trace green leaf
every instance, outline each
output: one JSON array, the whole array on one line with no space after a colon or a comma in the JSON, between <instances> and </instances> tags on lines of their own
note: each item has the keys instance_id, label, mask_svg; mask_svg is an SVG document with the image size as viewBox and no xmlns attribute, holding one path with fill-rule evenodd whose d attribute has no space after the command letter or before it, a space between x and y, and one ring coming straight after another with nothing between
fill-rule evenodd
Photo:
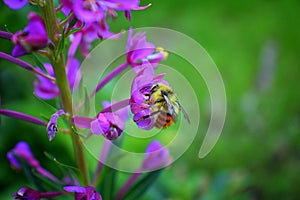
<instances>
[{"instance_id":1,"label":"green leaf","mask_svg":"<svg viewBox=\"0 0 300 200\"><path fill-rule=\"evenodd\" d=\"M10 33L14 33L11 31L10 31L6 23L4 26L5 31Z\"/></svg>"},{"instance_id":2,"label":"green leaf","mask_svg":"<svg viewBox=\"0 0 300 200\"><path fill-rule=\"evenodd\" d=\"M83 28L77 28L72 30L71 30L68 35L70 35L77 32L81 30Z\"/></svg>"},{"instance_id":3,"label":"green leaf","mask_svg":"<svg viewBox=\"0 0 300 200\"><path fill-rule=\"evenodd\" d=\"M37 180L33 173L34 168L27 163L27 161L16 155L14 155L20 165L22 170L23 170L26 177L35 187L37 189L40 191L46 191L44 187L42 185L38 179Z\"/></svg>"},{"instance_id":4,"label":"green leaf","mask_svg":"<svg viewBox=\"0 0 300 200\"><path fill-rule=\"evenodd\" d=\"M103 180L102 184L100 186L100 192L103 200L104 199L113 199L113 197L115 194L115 189L116 183L115 185L116 175L117 171L115 169L105 166L105 173L101 174L101 176L103 177L102 181Z\"/></svg>"},{"instance_id":5,"label":"green leaf","mask_svg":"<svg viewBox=\"0 0 300 200\"><path fill-rule=\"evenodd\" d=\"M158 170L145 174L143 178L142 178L133 185L132 186L125 195L124 198L124 199L128 200L132 200L139 199L144 193L145 195L146 190L150 188L152 184L156 181L163 169L159 169L161 170Z\"/></svg>"},{"instance_id":6,"label":"green leaf","mask_svg":"<svg viewBox=\"0 0 300 200\"><path fill-rule=\"evenodd\" d=\"M83 134L78 132L75 128L76 127L72 127L73 133L80 137L84 139L88 138L88 137L90 133L88 133L88 135Z\"/></svg>"},{"instance_id":7,"label":"green leaf","mask_svg":"<svg viewBox=\"0 0 300 200\"><path fill-rule=\"evenodd\" d=\"M66 36L67 37L70 35L79 31L85 26L85 23L82 23L81 27L77 28L74 29L69 32ZM75 22L76 24L76 21ZM71 27L71 26L70 25L70 27Z\"/></svg>"},{"instance_id":8,"label":"green leaf","mask_svg":"<svg viewBox=\"0 0 300 200\"><path fill-rule=\"evenodd\" d=\"M36 66L40 67L43 71L43 72L48 73L44 66L43 62L39 59L38 54L37 54L33 52L31 55L32 55L34 61Z\"/></svg>"},{"instance_id":9,"label":"green leaf","mask_svg":"<svg viewBox=\"0 0 300 200\"><path fill-rule=\"evenodd\" d=\"M78 19L77 18L73 18L69 24L70 29L71 28L77 23ZM80 27L81 30L83 27Z\"/></svg>"},{"instance_id":10,"label":"green leaf","mask_svg":"<svg viewBox=\"0 0 300 200\"><path fill-rule=\"evenodd\" d=\"M79 172L79 169L69 165L64 164L56 160L56 158L52 155L46 152L44 152L44 153L49 160L50 158L50 160L55 162L64 175L66 175L74 184L76 181L75 179L76 175L75 177L76 172Z\"/></svg>"},{"instance_id":11,"label":"green leaf","mask_svg":"<svg viewBox=\"0 0 300 200\"><path fill-rule=\"evenodd\" d=\"M57 111L57 109L53 106L47 102L43 100L38 97L33 93L33 95L37 100L43 104L48 108L52 110L51 112L53 112L53 113Z\"/></svg>"},{"instance_id":12,"label":"green leaf","mask_svg":"<svg viewBox=\"0 0 300 200\"><path fill-rule=\"evenodd\" d=\"M50 158L50 160L55 162L59 166L69 169L71 169L75 171L79 172L79 169L73 166L68 165L60 162L52 155L46 152L44 152L44 153L49 160Z\"/></svg>"},{"instance_id":13,"label":"green leaf","mask_svg":"<svg viewBox=\"0 0 300 200\"><path fill-rule=\"evenodd\" d=\"M59 183L54 182L51 180L43 176L36 171L32 171L33 175L36 177L49 187L54 190L61 190L62 188L62 184L57 184Z\"/></svg>"}]
</instances>

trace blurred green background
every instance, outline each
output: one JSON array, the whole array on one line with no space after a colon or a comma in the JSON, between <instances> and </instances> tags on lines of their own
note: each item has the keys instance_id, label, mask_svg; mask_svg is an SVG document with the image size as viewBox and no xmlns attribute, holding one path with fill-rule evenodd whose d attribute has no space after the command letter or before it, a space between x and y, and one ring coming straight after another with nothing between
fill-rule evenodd
<instances>
[{"instance_id":1,"label":"blurred green background","mask_svg":"<svg viewBox=\"0 0 300 200\"><path fill-rule=\"evenodd\" d=\"M198 159L198 151L209 122L209 108L207 102L209 96L207 91L199 91L198 95L200 107L206 109L200 114L202 119L198 135L186 153L163 173L159 180L147 193L143 199L288 199L299 199L300 193L299 187L300 183L300 94L299 90L300 60L299 56L300 50L300 2L296 0L278 1L237 1L233 0L219 1L188 1L155 0L151 1L140 1L142 5L152 2L152 6L144 11L132 11L132 22L127 22L121 14L118 19L110 23L111 28L114 32L130 27L163 27L173 29L188 35L197 41L205 48L217 65L225 83L228 103L228 108L225 126L219 141L210 154L203 159ZM0 128L0 160L1 164L0 181L1 194L0 199L10 199L9 194L16 192L19 188L27 184L23 174L12 169L6 158L6 152L13 148L16 143L21 140L29 142L35 155L47 169L56 171L55 165L44 157L43 151L50 152L62 160L72 157L72 151L65 148L71 145L65 142L68 137L64 135L49 144L43 127L36 127L24 122L2 116L2 124ZM49 117L52 111L32 97L34 75L0 59L0 91L2 107L20 111L37 116L41 113ZM1 13L0 24L1 31L7 29L14 32L25 26L27 22L25 17L30 10L29 6L18 11L11 11L1 1L0 6ZM0 39L0 51L11 52L12 46L10 42ZM29 60L32 58L28 56L23 59ZM193 74L184 74L188 77Z\"/></svg>"}]
</instances>

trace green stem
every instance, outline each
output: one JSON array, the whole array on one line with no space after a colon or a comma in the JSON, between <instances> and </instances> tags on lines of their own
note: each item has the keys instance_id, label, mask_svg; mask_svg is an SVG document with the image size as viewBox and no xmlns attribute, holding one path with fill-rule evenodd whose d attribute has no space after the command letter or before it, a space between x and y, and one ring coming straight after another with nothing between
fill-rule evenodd
<instances>
[{"instance_id":1,"label":"green stem","mask_svg":"<svg viewBox=\"0 0 300 200\"><path fill-rule=\"evenodd\" d=\"M57 19L54 6L52 0L45 0L44 4L40 7L42 11L43 15L44 21L48 35L48 36L52 41L55 44L57 44L58 38L57 39L57 34L59 34L59 27L57 21Z\"/></svg>"},{"instance_id":2,"label":"green stem","mask_svg":"<svg viewBox=\"0 0 300 200\"><path fill-rule=\"evenodd\" d=\"M71 134L74 152L76 156L77 165L83 176L83 180L85 185L89 185L89 179L83 147L81 139L75 134L73 130L75 126L72 121L72 112L73 114L72 106L72 102L71 93L66 73L64 60L62 52L56 55L57 46L59 39L55 37L59 35L59 27L57 21L55 10L52 0L45 0L45 5L40 8L43 12L45 24L47 30L48 36L52 41L54 45L54 49L51 50L49 57L51 63L54 70L55 75L57 84L60 91L61 96L64 109L69 115L68 116L69 128L72 133Z\"/></svg>"}]
</instances>

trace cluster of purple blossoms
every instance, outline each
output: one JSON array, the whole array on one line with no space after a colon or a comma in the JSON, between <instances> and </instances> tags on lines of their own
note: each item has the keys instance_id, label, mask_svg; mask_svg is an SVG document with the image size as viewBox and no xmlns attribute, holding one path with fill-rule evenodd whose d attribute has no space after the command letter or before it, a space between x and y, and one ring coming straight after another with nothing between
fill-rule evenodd
<instances>
[{"instance_id":1,"label":"cluster of purple blossoms","mask_svg":"<svg viewBox=\"0 0 300 200\"><path fill-rule=\"evenodd\" d=\"M34 93L39 99L48 100L56 98L61 100L54 113L46 120L0 107L0 115L12 117L45 127L49 141L53 140L59 131L67 133L72 137L78 168L82 176L78 178L76 173L71 173L59 178L41 166L40 162L35 158L26 142L19 142L11 151L7 153L7 157L13 168L20 170L27 168L35 172L36 177L46 179L60 188L49 192L40 192L43 190L26 187L20 188L17 193L12 195L15 199L34 200L45 198L52 198L73 193L75 200L85 199L90 200L102 200L101 194L95 189L98 178L102 173L99 166L94 174L94 181L90 183L85 160L80 136L76 131L82 128L89 129L92 134L105 136L105 142L110 142L121 137L127 121L130 117L129 108L138 127L147 130L153 128L153 122L151 118L147 118L152 112L149 103L150 90L155 83L169 84L163 80L164 74L154 76L154 70L169 54L163 49L146 40L146 36L144 32L133 33L133 29L129 28L127 44L124 48L126 60L100 81L86 98L92 98L109 82L127 68L131 68L135 73L135 77L132 82L131 93L127 100L111 103L104 101L102 110L94 117L81 116L77 115L77 110L73 107L81 109L82 105L73 105L71 94L79 88L81 78L79 57L88 57L93 41L105 39L116 39L124 35L111 33L106 22L108 18L117 18L117 12L123 12L127 20L131 20L131 10L143 10L151 5L140 6L140 0L95 0L91 1L81 0L61 0L57 8L54 8L52 0L39 1L15 0L4 0L4 3L12 9L17 10L29 3L40 8L42 14L30 13L28 17L28 25L23 29L13 34L0 30L0 38L11 40L14 45L11 55L0 51L0 58L8 61L36 74L36 79L34 83ZM158 141L154 140L146 147L144 160L136 171L120 189L116 195L116 199L122 199L142 173L160 169L168 166L172 163L169 151ZM27 54L35 54L35 58L46 58L49 62L39 62L34 66L18 58ZM68 128L62 130L57 124L60 117L64 118L65 124ZM107 152L104 146L102 152ZM99 161L98 166L104 164ZM82 55L78 53L79 48ZM50 20L51 16L55 18ZM68 38L70 43L66 42Z\"/></svg>"},{"instance_id":2,"label":"cluster of purple blossoms","mask_svg":"<svg viewBox=\"0 0 300 200\"><path fill-rule=\"evenodd\" d=\"M125 124L126 120L128 120L129 116L128 109L124 108L114 112L105 112L105 110L99 113L98 114L96 118L91 118L83 116L74 116L73 119L75 125L79 127L84 128L90 129L93 134L98 135L102 134L105 137L110 140L113 140L119 137L123 131ZM109 103L107 102L103 102L103 107L106 108L110 107Z\"/></svg>"},{"instance_id":3,"label":"cluster of purple blossoms","mask_svg":"<svg viewBox=\"0 0 300 200\"><path fill-rule=\"evenodd\" d=\"M131 93L129 100L120 101L111 106L117 108L130 105L131 111L134 115L133 121L134 120L150 114L152 111L149 104L145 104L146 98L149 98L150 90L153 85L160 82L169 85L166 81L162 80L164 73L154 77L154 69L160 61L164 60L169 55L161 48L155 49L155 45L147 41L146 38L145 33L139 31L137 34L133 35L131 27L128 32L128 37L126 49L126 62L122 64L100 82L92 93L91 97L103 87L104 85L128 66L132 67L136 74L132 84ZM121 115L117 112L112 113L107 111L113 110L107 108L98 113L97 118L90 118L82 116L74 116L73 121L78 127L90 129L93 134L102 134L110 140L115 139L120 136L124 128L127 117L120 117ZM151 118L147 118L147 119L136 122L139 128L148 130L153 128L153 122ZM145 89L147 91L140 92Z\"/></svg>"}]
</instances>

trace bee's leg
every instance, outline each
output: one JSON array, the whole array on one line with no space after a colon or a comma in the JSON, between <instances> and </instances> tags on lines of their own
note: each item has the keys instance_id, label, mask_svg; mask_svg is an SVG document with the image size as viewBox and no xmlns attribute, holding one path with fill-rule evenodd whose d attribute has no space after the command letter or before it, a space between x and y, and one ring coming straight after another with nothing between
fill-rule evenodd
<instances>
[{"instance_id":1,"label":"bee's leg","mask_svg":"<svg viewBox=\"0 0 300 200\"><path fill-rule=\"evenodd\" d=\"M157 91L157 90L159 87L159 85L157 84L152 87L150 93L151 91L151 95L152 94Z\"/></svg>"},{"instance_id":2,"label":"bee's leg","mask_svg":"<svg viewBox=\"0 0 300 200\"><path fill-rule=\"evenodd\" d=\"M158 103L160 103L166 101L162 98L163 99L159 99L155 101L152 103L151 103L150 107Z\"/></svg>"},{"instance_id":3,"label":"bee's leg","mask_svg":"<svg viewBox=\"0 0 300 200\"><path fill-rule=\"evenodd\" d=\"M161 111L159 110L154 112L153 111L150 115L146 115L142 117L137 120L134 120L134 122L138 122L139 121L144 120L157 114Z\"/></svg>"}]
</instances>

